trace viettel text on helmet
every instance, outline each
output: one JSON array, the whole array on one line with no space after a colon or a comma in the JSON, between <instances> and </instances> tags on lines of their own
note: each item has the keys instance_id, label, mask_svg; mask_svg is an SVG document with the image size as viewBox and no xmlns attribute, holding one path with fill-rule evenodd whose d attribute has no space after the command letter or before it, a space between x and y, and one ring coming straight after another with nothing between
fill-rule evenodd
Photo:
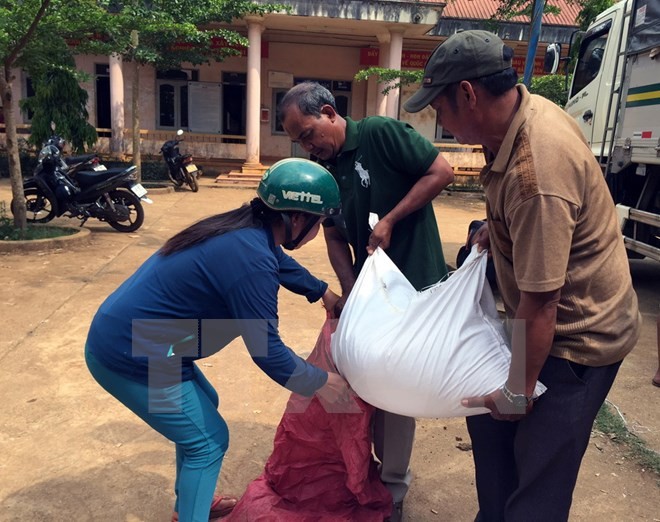
<instances>
[{"instance_id":1,"label":"viettel text on helmet","mask_svg":"<svg viewBox=\"0 0 660 522\"><path fill-rule=\"evenodd\" d=\"M282 194L284 199L294 201L306 202L311 203L322 205L323 203L320 194L313 194L309 192L301 192L285 190L282 190Z\"/></svg>"}]
</instances>

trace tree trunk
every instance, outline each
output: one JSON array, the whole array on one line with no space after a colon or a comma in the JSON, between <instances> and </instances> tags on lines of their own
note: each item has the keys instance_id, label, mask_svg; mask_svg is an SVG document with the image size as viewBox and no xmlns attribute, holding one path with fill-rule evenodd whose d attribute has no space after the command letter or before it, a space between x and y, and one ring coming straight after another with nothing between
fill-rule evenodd
<instances>
[{"instance_id":1,"label":"tree trunk","mask_svg":"<svg viewBox=\"0 0 660 522\"><path fill-rule=\"evenodd\" d=\"M137 168L137 173L138 181L141 181L141 150L139 104L139 99L140 79L139 81L140 67L138 61L134 60L133 65L134 63L132 98L133 137L133 163Z\"/></svg>"},{"instance_id":2,"label":"tree trunk","mask_svg":"<svg viewBox=\"0 0 660 522\"><path fill-rule=\"evenodd\" d=\"M19 149L17 137L16 116L14 112L12 86L12 82L11 67L5 64L3 70L3 74L0 75L0 93L3 103L3 111L5 123L6 140L6 144L8 159L8 163L13 199L16 203L14 210L14 224L16 228L25 231L27 228L25 198L23 188L23 184L20 161Z\"/></svg>"}]
</instances>

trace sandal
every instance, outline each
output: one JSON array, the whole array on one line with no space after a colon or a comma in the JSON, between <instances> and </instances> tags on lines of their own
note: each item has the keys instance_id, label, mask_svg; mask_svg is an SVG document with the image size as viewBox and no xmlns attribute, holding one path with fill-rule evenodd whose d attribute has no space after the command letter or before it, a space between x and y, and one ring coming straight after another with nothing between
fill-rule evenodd
<instances>
[{"instance_id":1,"label":"sandal","mask_svg":"<svg viewBox=\"0 0 660 522\"><path fill-rule=\"evenodd\" d=\"M652 378L652 385L656 387L660 387L660 381L658 381L654 378L653 380Z\"/></svg>"},{"instance_id":2,"label":"sandal","mask_svg":"<svg viewBox=\"0 0 660 522\"><path fill-rule=\"evenodd\" d=\"M214 495L209 514L209 521L213 521L226 516L231 513L238 501L236 497L230 497L218 495ZM172 522L179 522L178 512L173 512Z\"/></svg>"},{"instance_id":3,"label":"sandal","mask_svg":"<svg viewBox=\"0 0 660 522\"><path fill-rule=\"evenodd\" d=\"M228 515L233 510L239 500L235 497L232 497L216 495L214 496L210 511L209 519L220 518Z\"/></svg>"}]
</instances>

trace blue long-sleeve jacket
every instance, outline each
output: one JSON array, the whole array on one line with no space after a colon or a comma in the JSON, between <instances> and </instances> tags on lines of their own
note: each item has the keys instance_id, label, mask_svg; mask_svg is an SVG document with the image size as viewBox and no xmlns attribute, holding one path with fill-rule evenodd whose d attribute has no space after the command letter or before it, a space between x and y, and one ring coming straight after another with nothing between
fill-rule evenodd
<instances>
[{"instance_id":1,"label":"blue long-sleeve jacket","mask_svg":"<svg viewBox=\"0 0 660 522\"><path fill-rule=\"evenodd\" d=\"M246 228L227 233L168 256L155 253L101 305L91 325L87 341L88 350L103 364L125 376L160 387L169 386L191 378L193 362L217 352L238 336L242 337L255 363L276 382L297 393L310 395L327 382L327 373L307 363L285 346L277 331L277 293L280 285L307 298L311 302L318 300L327 289L327 284L317 279L273 243L272 234L269 229Z\"/></svg>"}]
</instances>

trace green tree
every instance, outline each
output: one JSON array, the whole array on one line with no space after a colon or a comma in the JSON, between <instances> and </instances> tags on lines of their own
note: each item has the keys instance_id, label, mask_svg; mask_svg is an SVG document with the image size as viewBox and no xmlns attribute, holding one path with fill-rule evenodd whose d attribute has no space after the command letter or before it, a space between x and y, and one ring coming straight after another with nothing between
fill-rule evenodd
<instances>
[{"instance_id":1,"label":"green tree","mask_svg":"<svg viewBox=\"0 0 660 522\"><path fill-rule=\"evenodd\" d=\"M367 69L359 71L354 77L356 81L363 81L367 80L372 76L377 78L378 83L385 85L381 93L386 94L391 90L402 86L421 82L423 75L423 70L399 70L377 67L371 67Z\"/></svg>"},{"instance_id":2,"label":"green tree","mask_svg":"<svg viewBox=\"0 0 660 522\"><path fill-rule=\"evenodd\" d=\"M580 11L576 20L579 25L579 29L583 31L587 29L590 24L596 17L599 14L610 7L615 3L615 0L571 0L580 6Z\"/></svg>"},{"instance_id":3,"label":"green tree","mask_svg":"<svg viewBox=\"0 0 660 522\"><path fill-rule=\"evenodd\" d=\"M72 72L70 59L71 53L111 54L115 53L134 63L136 71L143 65L148 64L158 68L178 68L182 62L201 64L239 53L238 46L247 46L247 40L235 31L217 27L217 23L226 23L249 14L261 15L284 7L274 4L256 4L246 0L4 0L0 4L0 58L2 65L0 76L0 92L6 129L6 144L13 197L16 201L14 220L16 227L25 230L26 220L14 107L12 84L15 70L20 68L37 72L35 76L54 74L56 70ZM139 140L139 117L134 123L134 137ZM135 147L139 166L139 141ZM134 92L139 91L139 82L133 85ZM133 115L138 116L138 107L134 106ZM136 83L140 76L135 73Z\"/></svg>"},{"instance_id":4,"label":"green tree","mask_svg":"<svg viewBox=\"0 0 660 522\"><path fill-rule=\"evenodd\" d=\"M102 20L105 13L94 0L4 0L0 5L0 60L2 67L0 74L0 94L2 98L6 135L6 145L10 177L13 197L16 201L14 220L15 227L25 231L27 225L19 157L13 87L14 69L21 68L35 70L46 69L47 64L66 67L69 50L65 42L75 36L83 41L91 40L94 31Z\"/></svg>"},{"instance_id":5,"label":"green tree","mask_svg":"<svg viewBox=\"0 0 660 522\"><path fill-rule=\"evenodd\" d=\"M37 147L42 143L52 134L51 122L56 124L56 132L70 143L75 152L81 152L87 147L92 147L96 142L98 137L95 128L88 121L89 115L87 110L88 92L80 87L78 75L71 71L75 64L71 58L71 69L53 66L43 71L27 71L30 76L36 95L20 101L20 105L23 110L33 112L29 142Z\"/></svg>"},{"instance_id":6,"label":"green tree","mask_svg":"<svg viewBox=\"0 0 660 522\"><path fill-rule=\"evenodd\" d=\"M246 0L127 0L123 2L111 1L105 6L113 19L114 24L103 24L111 29L98 44L99 48L105 48L105 54L116 53L125 61L133 64L132 96L133 164L140 169L139 110L140 69L146 65L162 70L179 68L183 62L195 65L223 60L229 56L240 54L240 48L248 45L247 39L234 30L218 27L218 23L226 23L251 15L259 16L274 11L286 9L283 5L269 3L259 4Z\"/></svg>"},{"instance_id":7,"label":"green tree","mask_svg":"<svg viewBox=\"0 0 660 522\"><path fill-rule=\"evenodd\" d=\"M533 77L529 89L531 93L540 95L552 101L563 108L567 100L566 79L564 75L556 74L554 75L549 75Z\"/></svg>"},{"instance_id":8,"label":"green tree","mask_svg":"<svg viewBox=\"0 0 660 522\"><path fill-rule=\"evenodd\" d=\"M523 15L531 18L534 4L534 0L500 0L500 4L492 18L493 21L505 20L509 20L515 17ZM552 4L547 0L545 2L543 13L548 14L559 14L562 10L557 6ZM571 0L578 2L583 0Z\"/></svg>"},{"instance_id":9,"label":"green tree","mask_svg":"<svg viewBox=\"0 0 660 522\"><path fill-rule=\"evenodd\" d=\"M615 0L568 0L569 2L578 6L580 10L575 21L579 26L579 30L586 30L588 26L595 18L600 13L614 4ZM531 16L534 0L500 0L500 4L493 18L495 20L508 20L514 17L521 15ZM544 13L560 14L560 8L552 3L552 0L545 0Z\"/></svg>"},{"instance_id":10,"label":"green tree","mask_svg":"<svg viewBox=\"0 0 660 522\"><path fill-rule=\"evenodd\" d=\"M578 25L580 31L585 31L597 15L613 5L616 0L569 0L567 1L579 7L579 12L575 21ZM519 15L524 15L531 16L534 0L500 0L500 4L492 20L507 20ZM570 51L570 59L566 65L566 70L572 70L572 64L576 58L581 39L581 35L577 36ZM544 12L558 14L561 10L556 6L550 5L551 0L546 0Z\"/></svg>"}]
</instances>

